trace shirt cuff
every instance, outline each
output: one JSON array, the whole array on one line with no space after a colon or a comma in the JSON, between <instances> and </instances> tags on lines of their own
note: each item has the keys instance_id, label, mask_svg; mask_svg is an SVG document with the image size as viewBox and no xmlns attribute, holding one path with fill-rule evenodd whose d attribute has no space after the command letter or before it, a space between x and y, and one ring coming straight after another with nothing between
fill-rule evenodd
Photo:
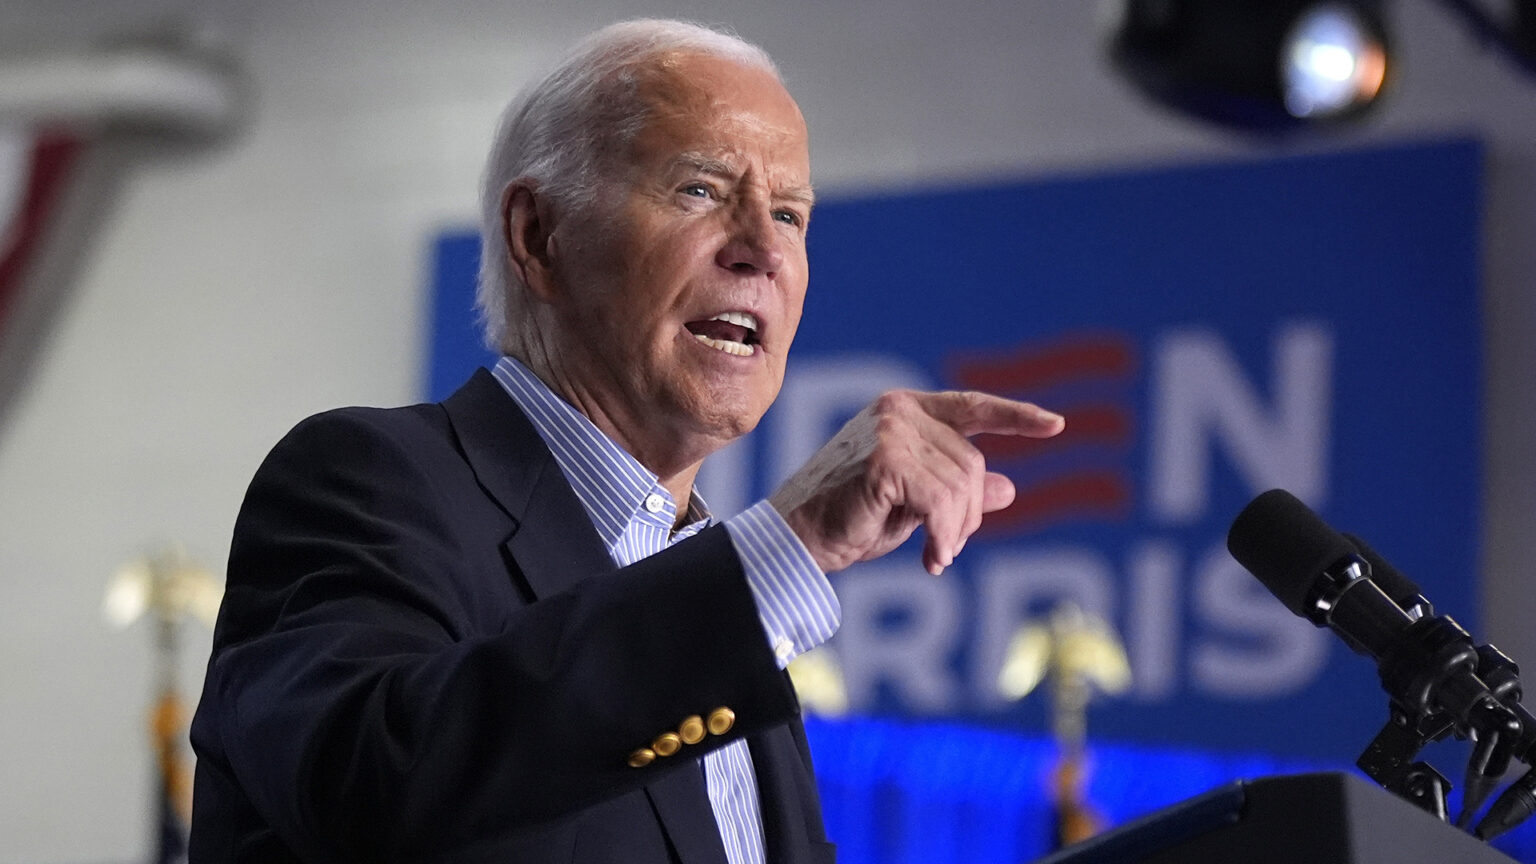
<instances>
[{"instance_id":1,"label":"shirt cuff","mask_svg":"<svg viewBox=\"0 0 1536 864\"><path fill-rule=\"evenodd\" d=\"M840 623L840 604L828 580L803 544L769 502L763 500L724 523L739 557L763 627L779 668L784 669L794 657L823 643L835 633Z\"/></svg>"}]
</instances>

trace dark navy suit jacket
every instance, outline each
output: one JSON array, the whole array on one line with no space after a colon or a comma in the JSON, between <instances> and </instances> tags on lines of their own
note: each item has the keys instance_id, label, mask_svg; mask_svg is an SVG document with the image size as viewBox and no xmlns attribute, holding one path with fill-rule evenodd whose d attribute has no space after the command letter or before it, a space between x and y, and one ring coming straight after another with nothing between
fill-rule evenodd
<instances>
[{"instance_id":1,"label":"dark navy suit jacket","mask_svg":"<svg viewBox=\"0 0 1536 864\"><path fill-rule=\"evenodd\" d=\"M190 860L201 862L662 862L725 864L697 757L745 735L758 773L768 857L772 862L831 862L794 691L773 660L730 539L721 525L618 570L537 432L483 369L446 402L395 409L341 409L305 420L275 447L250 485L234 533L225 598L191 739L198 754ZM628 755L690 715L706 715L721 705L735 711L735 727L640 769L627 766Z\"/></svg>"}]
</instances>

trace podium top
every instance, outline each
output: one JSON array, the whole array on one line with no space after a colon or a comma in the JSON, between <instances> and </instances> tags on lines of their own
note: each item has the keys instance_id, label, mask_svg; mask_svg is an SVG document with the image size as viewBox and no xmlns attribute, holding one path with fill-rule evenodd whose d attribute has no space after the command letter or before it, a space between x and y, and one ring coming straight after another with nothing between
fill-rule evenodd
<instances>
[{"instance_id":1,"label":"podium top","mask_svg":"<svg viewBox=\"0 0 1536 864\"><path fill-rule=\"evenodd\" d=\"M1511 864L1512 858L1353 774L1330 772L1236 781L1039 860L1036 864L1214 864L1239 860L1251 864L1291 864L1295 862L1353 864Z\"/></svg>"}]
</instances>

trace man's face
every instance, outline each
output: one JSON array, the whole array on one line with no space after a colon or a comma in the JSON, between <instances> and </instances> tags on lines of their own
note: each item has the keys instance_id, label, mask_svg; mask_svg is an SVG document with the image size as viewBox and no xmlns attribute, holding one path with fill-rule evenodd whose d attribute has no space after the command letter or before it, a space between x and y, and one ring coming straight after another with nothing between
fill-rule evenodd
<instances>
[{"instance_id":1,"label":"man's face","mask_svg":"<svg viewBox=\"0 0 1536 864\"><path fill-rule=\"evenodd\" d=\"M568 377L563 387L590 416L599 411L625 446L648 463L654 455L701 457L753 428L778 394L807 285L805 238L811 203L806 127L796 104L771 74L700 54L672 57L640 89L652 110L627 155L600 193L595 213L556 224L552 273L564 299L555 303L554 365Z\"/></svg>"}]
</instances>

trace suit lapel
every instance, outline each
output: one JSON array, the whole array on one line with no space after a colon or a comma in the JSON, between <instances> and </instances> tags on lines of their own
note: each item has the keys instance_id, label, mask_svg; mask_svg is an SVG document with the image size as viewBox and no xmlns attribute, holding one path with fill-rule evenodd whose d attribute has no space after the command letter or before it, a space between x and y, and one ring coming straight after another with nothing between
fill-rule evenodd
<instances>
[{"instance_id":1,"label":"suit lapel","mask_svg":"<svg viewBox=\"0 0 1536 864\"><path fill-rule=\"evenodd\" d=\"M517 524L504 545L531 592L530 602L568 589L587 577L615 571L615 565L581 504L536 429L492 375L483 368L443 403L467 459L481 486ZM728 864L709 801L702 771L698 766L672 771L643 788L682 864Z\"/></svg>"},{"instance_id":2,"label":"suit lapel","mask_svg":"<svg viewBox=\"0 0 1536 864\"><path fill-rule=\"evenodd\" d=\"M540 435L489 371L481 369L443 404L479 484L517 524L504 544L536 599L559 593L591 575L613 571L615 566L599 536Z\"/></svg>"}]
</instances>

